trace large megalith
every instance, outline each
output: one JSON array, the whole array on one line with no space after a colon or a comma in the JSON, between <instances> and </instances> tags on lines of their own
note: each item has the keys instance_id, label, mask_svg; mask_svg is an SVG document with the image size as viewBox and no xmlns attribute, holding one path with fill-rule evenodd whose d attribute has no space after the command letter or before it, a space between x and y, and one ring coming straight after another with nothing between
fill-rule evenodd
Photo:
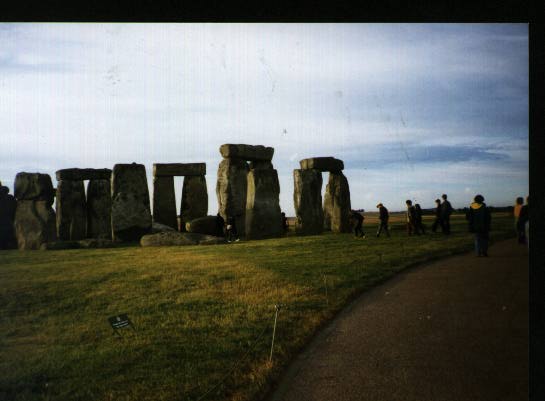
<instances>
[{"instance_id":1,"label":"large megalith","mask_svg":"<svg viewBox=\"0 0 545 401\"><path fill-rule=\"evenodd\" d=\"M245 234L247 239L257 239L277 237L281 236L283 231L281 212L279 204L279 199L280 189L277 171L272 168L250 169L247 175L246 227Z\"/></svg>"},{"instance_id":2,"label":"large megalith","mask_svg":"<svg viewBox=\"0 0 545 401\"><path fill-rule=\"evenodd\" d=\"M177 220L176 205L174 183L174 176L154 176L153 181L153 221L157 223L163 224L173 228L173 229L177 229L178 225Z\"/></svg>"},{"instance_id":3,"label":"large megalith","mask_svg":"<svg viewBox=\"0 0 545 401\"><path fill-rule=\"evenodd\" d=\"M52 207L55 194L49 174L31 173L23 173L16 174L14 187L17 203L14 220L14 226L17 243L19 249L39 249L45 243L57 240L56 229L56 222L55 213Z\"/></svg>"},{"instance_id":4,"label":"large megalith","mask_svg":"<svg viewBox=\"0 0 545 401\"><path fill-rule=\"evenodd\" d=\"M219 212L226 222L231 215L235 218L235 222L239 235L243 236L245 232L245 222L247 194L247 176L249 168L247 162L243 159L234 157L225 158L220 162L217 175L216 196L217 194Z\"/></svg>"},{"instance_id":5,"label":"large megalith","mask_svg":"<svg viewBox=\"0 0 545 401\"><path fill-rule=\"evenodd\" d=\"M201 217L207 216L208 210L208 195L205 176L203 175L199 175L197 176L185 176L184 178L182 191L180 212L181 220L181 226L185 228L185 223Z\"/></svg>"},{"instance_id":6,"label":"large megalith","mask_svg":"<svg viewBox=\"0 0 545 401\"><path fill-rule=\"evenodd\" d=\"M86 208L86 202L84 184L82 180L62 180L57 182L56 199L56 212L57 234L59 240L80 240L85 238L86 234L87 215Z\"/></svg>"},{"instance_id":7,"label":"large megalith","mask_svg":"<svg viewBox=\"0 0 545 401\"><path fill-rule=\"evenodd\" d=\"M321 190L323 181L321 171L316 169L294 169L294 205L296 217L296 221L295 228L297 233L302 234L319 234L323 232L324 224L324 215L322 207L322 201Z\"/></svg>"},{"instance_id":8,"label":"large megalith","mask_svg":"<svg viewBox=\"0 0 545 401\"><path fill-rule=\"evenodd\" d=\"M16 201L13 195L9 194L9 188L0 184L0 249L10 249L16 247L14 226L14 222L16 207Z\"/></svg>"},{"instance_id":9,"label":"large megalith","mask_svg":"<svg viewBox=\"0 0 545 401\"><path fill-rule=\"evenodd\" d=\"M329 177L324 196L324 228L330 228L332 232L342 233L351 232L350 215L351 210L350 193L347 179L342 172L330 172Z\"/></svg>"},{"instance_id":10,"label":"large megalith","mask_svg":"<svg viewBox=\"0 0 545 401\"><path fill-rule=\"evenodd\" d=\"M131 241L138 241L144 235L151 231L152 221L150 207L150 201L146 175L145 166L141 164L131 163L133 164L116 164L113 169L111 182L112 204L112 212L111 216L112 226L112 236L114 240Z\"/></svg>"},{"instance_id":11,"label":"large megalith","mask_svg":"<svg viewBox=\"0 0 545 401\"><path fill-rule=\"evenodd\" d=\"M111 239L112 232L111 227L111 206L112 202L111 193L111 184L109 179L93 179L89 181L87 189L87 238L106 239Z\"/></svg>"}]
</instances>

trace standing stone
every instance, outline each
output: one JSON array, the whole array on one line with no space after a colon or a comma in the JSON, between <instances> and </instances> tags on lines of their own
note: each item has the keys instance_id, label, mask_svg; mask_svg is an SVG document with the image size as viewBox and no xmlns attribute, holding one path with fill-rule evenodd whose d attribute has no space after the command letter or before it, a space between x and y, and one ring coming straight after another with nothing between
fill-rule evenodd
<instances>
[{"instance_id":1,"label":"standing stone","mask_svg":"<svg viewBox=\"0 0 545 401\"><path fill-rule=\"evenodd\" d=\"M110 191L111 191L110 179L97 179L95 180L90 180L87 189L87 238L106 239L111 239L111 206L112 200Z\"/></svg>"},{"instance_id":2,"label":"standing stone","mask_svg":"<svg viewBox=\"0 0 545 401\"><path fill-rule=\"evenodd\" d=\"M300 234L318 234L322 233L324 226L324 215L322 207L322 198L321 194L322 182L322 173L318 170L312 169L306 170L296 169L294 172L294 204L296 216L296 232Z\"/></svg>"},{"instance_id":3,"label":"standing stone","mask_svg":"<svg viewBox=\"0 0 545 401\"><path fill-rule=\"evenodd\" d=\"M330 172L328 183L326 187L324 198L324 228L330 227L333 232L342 233L351 232L350 216L351 208L349 187L347 179L342 172Z\"/></svg>"},{"instance_id":4,"label":"standing stone","mask_svg":"<svg viewBox=\"0 0 545 401\"><path fill-rule=\"evenodd\" d=\"M48 174L20 172L16 175L14 187L14 195L17 200L42 200L46 201L52 206L55 194L50 176Z\"/></svg>"},{"instance_id":5,"label":"standing stone","mask_svg":"<svg viewBox=\"0 0 545 401\"><path fill-rule=\"evenodd\" d=\"M177 220L176 205L174 183L174 177L170 176L155 176L153 180L153 222L163 224L177 230L178 225Z\"/></svg>"},{"instance_id":6,"label":"standing stone","mask_svg":"<svg viewBox=\"0 0 545 401\"><path fill-rule=\"evenodd\" d=\"M149 194L146 175L145 166L141 164L131 163L133 164L116 164L113 169L111 186L112 198L112 236L114 240L131 241L137 241L144 235L150 232L152 223Z\"/></svg>"},{"instance_id":7,"label":"standing stone","mask_svg":"<svg viewBox=\"0 0 545 401\"><path fill-rule=\"evenodd\" d=\"M22 250L40 249L43 244L57 240L56 231L56 222L55 213L48 200L18 200L16 210L14 223L18 248Z\"/></svg>"},{"instance_id":8,"label":"standing stone","mask_svg":"<svg viewBox=\"0 0 545 401\"><path fill-rule=\"evenodd\" d=\"M279 204L279 198L280 188L276 169L256 169L250 170L247 177L246 229L245 232L247 239L256 239L278 237L283 234L281 212Z\"/></svg>"},{"instance_id":9,"label":"standing stone","mask_svg":"<svg viewBox=\"0 0 545 401\"><path fill-rule=\"evenodd\" d=\"M14 227L14 220L16 208L16 200L9 192L9 188L0 184L0 249L10 249L16 247Z\"/></svg>"},{"instance_id":10,"label":"standing stone","mask_svg":"<svg viewBox=\"0 0 545 401\"><path fill-rule=\"evenodd\" d=\"M208 196L205 176L184 176L180 213L182 222L181 224L185 229L185 223L201 217L207 216L208 210Z\"/></svg>"},{"instance_id":11,"label":"standing stone","mask_svg":"<svg viewBox=\"0 0 545 401\"><path fill-rule=\"evenodd\" d=\"M83 181L79 180L62 180L57 183L56 200L56 210L57 232L58 239L63 240L79 240L85 238L87 217L86 210L86 203L84 185Z\"/></svg>"},{"instance_id":12,"label":"standing stone","mask_svg":"<svg viewBox=\"0 0 545 401\"><path fill-rule=\"evenodd\" d=\"M217 177L216 193L218 200L219 212L222 217L227 221L229 217L234 216L237 229L239 236L244 236L245 232L245 222L247 195L247 183L248 165L245 160L234 158L229 158L221 161L219 165Z\"/></svg>"}]
</instances>

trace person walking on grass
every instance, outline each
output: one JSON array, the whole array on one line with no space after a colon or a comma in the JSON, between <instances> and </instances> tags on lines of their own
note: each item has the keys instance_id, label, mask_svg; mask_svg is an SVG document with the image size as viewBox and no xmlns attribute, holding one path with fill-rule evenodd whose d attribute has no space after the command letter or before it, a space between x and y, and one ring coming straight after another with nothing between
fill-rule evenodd
<instances>
[{"instance_id":1,"label":"person walking on grass","mask_svg":"<svg viewBox=\"0 0 545 401\"><path fill-rule=\"evenodd\" d=\"M447 199L447 195L443 194L442 196L443 202L441 205L441 219L443 223L443 233L447 235L450 234L450 217L452 213L453 209L450 203Z\"/></svg>"},{"instance_id":2,"label":"person walking on grass","mask_svg":"<svg viewBox=\"0 0 545 401\"><path fill-rule=\"evenodd\" d=\"M379 237L382 231L383 229L388 237L390 237L390 234L388 228L389 213L386 207L384 207L382 203L378 203L377 207L379 210L379 227L376 236Z\"/></svg>"},{"instance_id":3,"label":"person walking on grass","mask_svg":"<svg viewBox=\"0 0 545 401\"><path fill-rule=\"evenodd\" d=\"M442 230L444 232L443 225L441 218L441 203L440 199L436 199L435 201L436 205L435 214L435 219L433 223L431 228L432 232L436 233L438 225Z\"/></svg>"},{"instance_id":4,"label":"person walking on grass","mask_svg":"<svg viewBox=\"0 0 545 401\"><path fill-rule=\"evenodd\" d=\"M407 210L406 214L407 222L407 232L410 237L413 233L419 235L420 235L419 231L417 230L416 225L417 216L415 207L412 205L412 201L410 200L406 200Z\"/></svg>"},{"instance_id":5,"label":"person walking on grass","mask_svg":"<svg viewBox=\"0 0 545 401\"><path fill-rule=\"evenodd\" d=\"M491 222L491 214L488 208L484 202L484 197L481 195L476 195L473 202L470 206L467 217L469 225L469 231L474 234L475 242L475 250L478 257L488 257L488 248L489 234Z\"/></svg>"},{"instance_id":6,"label":"person walking on grass","mask_svg":"<svg viewBox=\"0 0 545 401\"><path fill-rule=\"evenodd\" d=\"M423 234L425 234L425 227L423 224L422 219L423 213L421 208L419 204L415 204L416 218L416 230L422 233Z\"/></svg>"},{"instance_id":7,"label":"person walking on grass","mask_svg":"<svg viewBox=\"0 0 545 401\"><path fill-rule=\"evenodd\" d=\"M528 205L529 195L526 199L526 205L522 206L520 209L517 221L517 225L518 239L519 244L526 244L527 240L526 235L526 224L529 220L529 207Z\"/></svg>"},{"instance_id":8,"label":"person walking on grass","mask_svg":"<svg viewBox=\"0 0 545 401\"><path fill-rule=\"evenodd\" d=\"M359 237L364 239L365 235L363 231L362 226L364 218L361 213L357 212L354 210L351 211L352 215L352 218L354 222L354 235L357 239Z\"/></svg>"}]
</instances>

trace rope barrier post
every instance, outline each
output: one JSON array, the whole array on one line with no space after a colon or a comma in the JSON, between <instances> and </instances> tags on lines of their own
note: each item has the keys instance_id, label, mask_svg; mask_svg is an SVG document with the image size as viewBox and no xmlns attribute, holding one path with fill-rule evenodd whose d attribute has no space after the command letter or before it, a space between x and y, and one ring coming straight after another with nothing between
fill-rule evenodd
<instances>
[{"instance_id":1,"label":"rope barrier post","mask_svg":"<svg viewBox=\"0 0 545 401\"><path fill-rule=\"evenodd\" d=\"M272 360L273 352L275 336L277 320L278 312L280 308L280 306L279 304L275 304L275 316L273 330L272 341L270 354L269 361L270 363Z\"/></svg>"}]
</instances>

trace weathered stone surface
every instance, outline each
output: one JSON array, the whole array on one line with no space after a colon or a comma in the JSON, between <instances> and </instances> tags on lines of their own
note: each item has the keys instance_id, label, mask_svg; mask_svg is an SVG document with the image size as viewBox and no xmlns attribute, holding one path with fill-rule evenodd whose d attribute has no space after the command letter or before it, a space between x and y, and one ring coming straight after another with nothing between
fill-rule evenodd
<instances>
[{"instance_id":1,"label":"weathered stone surface","mask_svg":"<svg viewBox=\"0 0 545 401\"><path fill-rule=\"evenodd\" d=\"M43 243L40 248L42 250L53 250L76 249L80 249L111 248L120 246L120 243L105 239L101 239L91 238L92 239L87 239L76 241L71 240L67 241L55 241L51 242Z\"/></svg>"},{"instance_id":2,"label":"weathered stone surface","mask_svg":"<svg viewBox=\"0 0 545 401\"><path fill-rule=\"evenodd\" d=\"M248 161L271 161L273 157L274 152L274 148L260 145L234 144L225 144L220 146L220 151L221 155L225 158L237 158Z\"/></svg>"},{"instance_id":3,"label":"weathered stone surface","mask_svg":"<svg viewBox=\"0 0 545 401\"><path fill-rule=\"evenodd\" d=\"M151 233L153 234L161 232L176 232L177 230L169 226L162 224L154 222L153 221L152 226Z\"/></svg>"},{"instance_id":4,"label":"weathered stone surface","mask_svg":"<svg viewBox=\"0 0 545 401\"><path fill-rule=\"evenodd\" d=\"M322 171L339 172L344 169L344 165L343 161L332 157L318 157L314 158L310 158L301 160L300 163L301 169L314 169Z\"/></svg>"},{"instance_id":5,"label":"weathered stone surface","mask_svg":"<svg viewBox=\"0 0 545 401\"><path fill-rule=\"evenodd\" d=\"M218 234L216 223L216 216L205 216L190 221L186 223L186 231L192 233L197 233L209 235L213 235L214 236Z\"/></svg>"},{"instance_id":6,"label":"weathered stone surface","mask_svg":"<svg viewBox=\"0 0 545 401\"><path fill-rule=\"evenodd\" d=\"M223 244L227 243L227 240L223 237L211 236L207 236L207 238L204 238L199 241L199 245L214 245Z\"/></svg>"},{"instance_id":7,"label":"weathered stone surface","mask_svg":"<svg viewBox=\"0 0 545 401\"><path fill-rule=\"evenodd\" d=\"M277 237L281 236L283 232L281 212L279 204L279 196L280 190L277 172L275 169L259 169L255 170L250 170L247 176L247 181L248 185L247 192L246 215L246 227L245 234L247 239L256 239Z\"/></svg>"},{"instance_id":8,"label":"weathered stone surface","mask_svg":"<svg viewBox=\"0 0 545 401\"><path fill-rule=\"evenodd\" d=\"M87 215L86 208L86 203L84 185L83 181L69 180L58 181L56 193L56 214L57 234L58 240L79 240L85 238L86 234Z\"/></svg>"},{"instance_id":9,"label":"weathered stone surface","mask_svg":"<svg viewBox=\"0 0 545 401\"><path fill-rule=\"evenodd\" d=\"M346 177L340 172L330 172L329 177L324 196L324 228L330 228L332 232L343 233L351 232L351 224L350 219L351 207L349 186Z\"/></svg>"},{"instance_id":10,"label":"weathered stone surface","mask_svg":"<svg viewBox=\"0 0 545 401\"><path fill-rule=\"evenodd\" d=\"M47 201L49 205L53 204L55 194L50 176L48 174L20 172L16 175L14 187L15 188L14 195L17 200L40 200Z\"/></svg>"},{"instance_id":11,"label":"weathered stone surface","mask_svg":"<svg viewBox=\"0 0 545 401\"><path fill-rule=\"evenodd\" d=\"M322 200L321 191L323 179L321 171L312 169L308 170L296 169L294 172L294 205L296 217L296 221L295 228L297 233L302 234L318 234L322 233L324 226L324 216L322 206Z\"/></svg>"},{"instance_id":12,"label":"weathered stone surface","mask_svg":"<svg viewBox=\"0 0 545 401\"><path fill-rule=\"evenodd\" d=\"M131 164L116 164L113 169L112 176L112 212L111 216L112 226L112 235L114 240L131 241L139 240L142 236L150 232L152 221L150 209L150 202L145 169L145 165L133 163Z\"/></svg>"},{"instance_id":13,"label":"weathered stone surface","mask_svg":"<svg viewBox=\"0 0 545 401\"><path fill-rule=\"evenodd\" d=\"M36 249L40 249L41 245L49 241L54 241L57 239L56 230L56 222L55 213L48 200L18 200L15 216L14 224L18 248L23 250Z\"/></svg>"},{"instance_id":14,"label":"weathered stone surface","mask_svg":"<svg viewBox=\"0 0 545 401\"><path fill-rule=\"evenodd\" d=\"M86 169L74 168L70 168L68 169L63 169L56 171L56 177L57 181L66 180L110 180L112 170L106 168L100 169L84 168Z\"/></svg>"},{"instance_id":15,"label":"weathered stone surface","mask_svg":"<svg viewBox=\"0 0 545 401\"><path fill-rule=\"evenodd\" d=\"M214 243L221 243L225 242L224 239L207 235L194 233L166 232L160 232L162 233L144 235L140 241L140 245L144 247L153 246L171 246L194 245L208 245Z\"/></svg>"},{"instance_id":16,"label":"weathered stone surface","mask_svg":"<svg viewBox=\"0 0 545 401\"><path fill-rule=\"evenodd\" d=\"M16 207L16 200L9 192L9 188L5 186L0 186L0 249L11 249L16 247L15 233L14 228L14 222Z\"/></svg>"},{"instance_id":17,"label":"weathered stone surface","mask_svg":"<svg viewBox=\"0 0 545 401\"><path fill-rule=\"evenodd\" d=\"M183 226L184 228L186 222L191 221L197 218L206 216L208 211L208 196L205 176L186 176L184 178L181 201L180 213Z\"/></svg>"},{"instance_id":18,"label":"weathered stone surface","mask_svg":"<svg viewBox=\"0 0 545 401\"><path fill-rule=\"evenodd\" d=\"M238 159L223 159L219 165L217 177L216 193L218 200L219 214L227 221L229 217L234 216L239 236L243 236L245 231L245 219L247 195L247 181L248 165L244 160Z\"/></svg>"},{"instance_id":19,"label":"weathered stone surface","mask_svg":"<svg viewBox=\"0 0 545 401\"><path fill-rule=\"evenodd\" d=\"M153 179L153 222L163 224L171 227L177 229L178 226L177 221L176 202L175 198L174 179L172 176L167 177L163 176L155 176Z\"/></svg>"},{"instance_id":20,"label":"weathered stone surface","mask_svg":"<svg viewBox=\"0 0 545 401\"><path fill-rule=\"evenodd\" d=\"M153 165L153 173L154 177L162 176L166 176L170 177L175 176L202 176L206 175L206 163L171 163L167 164L163 163L157 163Z\"/></svg>"},{"instance_id":21,"label":"weathered stone surface","mask_svg":"<svg viewBox=\"0 0 545 401\"><path fill-rule=\"evenodd\" d=\"M77 249L81 248L81 247L78 241L73 240L69 240L65 241L61 240L62 241L54 241L50 242L42 243L39 249L42 250L60 250L73 249Z\"/></svg>"},{"instance_id":22,"label":"weathered stone surface","mask_svg":"<svg viewBox=\"0 0 545 401\"><path fill-rule=\"evenodd\" d=\"M250 162L249 163L249 167L251 170L256 169L272 169L274 168L272 162L268 161L252 161Z\"/></svg>"},{"instance_id":23,"label":"weathered stone surface","mask_svg":"<svg viewBox=\"0 0 545 401\"><path fill-rule=\"evenodd\" d=\"M88 181L87 194L87 238L104 239L111 239L112 232L111 227L111 207L112 203L111 194L111 184L109 179L97 179Z\"/></svg>"}]
</instances>

